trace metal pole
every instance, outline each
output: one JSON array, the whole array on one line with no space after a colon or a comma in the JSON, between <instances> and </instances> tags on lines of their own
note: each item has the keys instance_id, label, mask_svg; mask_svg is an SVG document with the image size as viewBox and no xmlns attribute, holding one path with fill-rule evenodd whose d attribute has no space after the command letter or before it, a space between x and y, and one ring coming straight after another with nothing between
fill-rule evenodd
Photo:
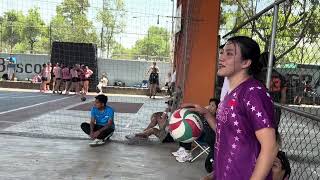
<instances>
[{"instance_id":1,"label":"metal pole","mask_svg":"<svg viewBox=\"0 0 320 180\"><path fill-rule=\"evenodd\" d=\"M270 85L271 77L273 66L273 59L275 44L276 38L277 22L278 20L279 4L276 4L274 7L274 13L273 18L272 31L270 45L269 55L268 60L268 64L267 75L266 80L267 78L266 85L267 89L270 89Z\"/></svg>"},{"instance_id":2,"label":"metal pole","mask_svg":"<svg viewBox=\"0 0 320 180\"><path fill-rule=\"evenodd\" d=\"M102 59L103 53L103 38L104 30L103 26L101 30L100 41L100 56Z\"/></svg>"},{"instance_id":3,"label":"metal pole","mask_svg":"<svg viewBox=\"0 0 320 180\"><path fill-rule=\"evenodd\" d=\"M320 117L316 115L314 115L310 113L303 111L300 110L296 108L293 108L289 106L280 104L281 103L277 103L275 102L274 104L275 106L283 109L290 112L294 113L303 117L305 117L311 119L315 121L320 122Z\"/></svg>"}]
</instances>

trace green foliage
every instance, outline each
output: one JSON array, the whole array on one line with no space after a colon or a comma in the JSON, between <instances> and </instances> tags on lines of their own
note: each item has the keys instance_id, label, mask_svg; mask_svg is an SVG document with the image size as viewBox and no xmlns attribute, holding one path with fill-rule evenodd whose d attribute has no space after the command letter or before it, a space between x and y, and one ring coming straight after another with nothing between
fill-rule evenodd
<instances>
[{"instance_id":1,"label":"green foliage","mask_svg":"<svg viewBox=\"0 0 320 180\"><path fill-rule=\"evenodd\" d=\"M147 55L152 57L150 58L160 58L157 60L163 60L164 57L168 57L170 53L170 49L169 40L170 42L169 36L170 38L169 33L166 29L161 27L151 26L148 30L148 35L147 35L142 39L138 40L133 48L133 51L135 55Z\"/></svg>"},{"instance_id":2,"label":"green foliage","mask_svg":"<svg viewBox=\"0 0 320 180\"><path fill-rule=\"evenodd\" d=\"M104 1L103 7L102 8L99 12L97 16L97 20L101 23L103 27L102 29L101 36L100 40L102 41L102 45L101 49L105 51L107 51L107 57L109 57L110 53L113 49L113 46L118 49L118 47L113 45L113 44L117 43L115 41L115 36L118 34L123 32L125 27L125 23L124 19L125 13L124 14L125 7L124 0L113 0L109 1Z\"/></svg>"},{"instance_id":3,"label":"green foliage","mask_svg":"<svg viewBox=\"0 0 320 180\"><path fill-rule=\"evenodd\" d=\"M92 22L88 20L86 15L88 10L89 4L88 0L64 0L61 5L57 6L56 15L51 22L50 26L52 34L52 41L62 41L82 43L97 43L98 38L94 27Z\"/></svg>"},{"instance_id":4,"label":"green foliage","mask_svg":"<svg viewBox=\"0 0 320 180\"><path fill-rule=\"evenodd\" d=\"M15 45L20 42L22 41L22 29L23 25L24 17L23 13L20 11L16 11L12 10L4 13L2 28L3 30L2 36L2 40L7 43L10 47L11 52L12 51Z\"/></svg>"},{"instance_id":5,"label":"green foliage","mask_svg":"<svg viewBox=\"0 0 320 180\"><path fill-rule=\"evenodd\" d=\"M43 39L40 37L44 36L44 38L47 34L46 31L47 27L46 27L44 22L41 18L38 8L34 8L29 10L27 15L25 18L25 19L22 31L22 36L24 41L29 44L30 47L29 48L31 53L33 53L34 48L34 44L41 39Z\"/></svg>"},{"instance_id":6,"label":"green foliage","mask_svg":"<svg viewBox=\"0 0 320 180\"><path fill-rule=\"evenodd\" d=\"M284 3L280 5L279 12L279 19L278 19L276 56L283 62L311 63L312 59L307 56L312 50L315 44L319 44L320 14L319 1L314 0L310 1L300 0L290 0L290 3ZM251 0L243 1L236 0L237 2L229 0L223 0L221 24L222 29L233 29L245 21L256 13L257 4L263 4L265 7L274 1ZM237 32L236 35L244 35L251 36L258 41L263 51L268 51L271 37L271 31L273 16L273 11L270 10L253 22L247 25Z\"/></svg>"}]
</instances>

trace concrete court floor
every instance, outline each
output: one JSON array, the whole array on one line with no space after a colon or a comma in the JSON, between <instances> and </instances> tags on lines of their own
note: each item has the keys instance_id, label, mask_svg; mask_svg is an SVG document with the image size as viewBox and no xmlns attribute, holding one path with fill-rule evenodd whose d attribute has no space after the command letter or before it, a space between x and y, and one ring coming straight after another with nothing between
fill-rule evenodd
<instances>
[{"instance_id":1,"label":"concrete court floor","mask_svg":"<svg viewBox=\"0 0 320 180\"><path fill-rule=\"evenodd\" d=\"M56 180L98 180L102 179L115 180L195 180L206 174L204 167L204 156L192 163L179 163L171 156L170 152L177 149L177 145L173 144L129 145L112 141L103 146L93 148L88 146L88 140L47 139L43 138L35 138L5 135L0 135L0 180L45 180L49 179Z\"/></svg>"}]
</instances>

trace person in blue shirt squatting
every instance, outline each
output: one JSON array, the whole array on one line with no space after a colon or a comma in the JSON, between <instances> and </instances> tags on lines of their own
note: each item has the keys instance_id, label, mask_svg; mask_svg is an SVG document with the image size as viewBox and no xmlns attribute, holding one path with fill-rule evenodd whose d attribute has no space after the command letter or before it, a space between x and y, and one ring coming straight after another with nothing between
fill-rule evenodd
<instances>
[{"instance_id":1,"label":"person in blue shirt squatting","mask_svg":"<svg viewBox=\"0 0 320 180\"><path fill-rule=\"evenodd\" d=\"M108 97L104 95L99 95L95 97L95 104L93 108L91 110L91 119L90 124L86 122L82 123L80 128L94 140L90 144L90 146L95 146L104 144L112 135L115 129L114 120L114 110L110 107L106 105L108 100Z\"/></svg>"}]
</instances>

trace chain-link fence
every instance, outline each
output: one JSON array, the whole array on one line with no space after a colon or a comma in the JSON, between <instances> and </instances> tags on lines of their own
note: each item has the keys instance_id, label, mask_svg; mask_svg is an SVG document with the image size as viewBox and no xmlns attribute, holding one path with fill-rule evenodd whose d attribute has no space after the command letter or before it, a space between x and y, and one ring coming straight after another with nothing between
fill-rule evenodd
<instances>
[{"instance_id":1,"label":"chain-link fence","mask_svg":"<svg viewBox=\"0 0 320 180\"><path fill-rule=\"evenodd\" d=\"M172 41L174 24L173 13L173 6L175 1L162 2L158 1L147 2L137 1L136 3L123 0L105 0L95 1L91 0L81 1L38 1L36 2L28 0L21 4L17 1L10 2L6 1L0 3L0 7L4 10L0 14L0 52L5 53L49 54L51 53L52 42L56 41L61 42L88 43L97 44L99 57L103 58L116 59L160 61L164 61L169 62L172 55ZM49 17L45 17L47 12ZM159 8L152 8L157 6Z\"/></svg>"},{"instance_id":2,"label":"chain-link fence","mask_svg":"<svg viewBox=\"0 0 320 180\"><path fill-rule=\"evenodd\" d=\"M225 42L230 35L243 35L250 36L258 42L262 51L274 53L276 60L270 73L267 72L268 67L265 67L265 83L268 78L268 74L270 79L270 86L269 91L279 94L282 98L274 99L277 112L280 117L279 129L282 139L281 150L285 151L290 161L292 171L290 179L320 179L320 168L319 164L320 154L319 142L320 134L319 130L320 126L319 122L320 106L320 54L318 50L320 45L320 33L317 29L319 22L317 13L320 9L319 2L315 1L301 1L297 0L289 1L279 0L267 7L266 2L252 1L247 2L237 1L237 4L233 6L234 12L230 11L230 6L226 5L227 10L223 11L222 20L221 33L226 34L221 41ZM235 24L231 25L222 21L230 19L232 13L236 15L234 20ZM276 35L274 40L271 35ZM264 10L260 7L266 7Z\"/></svg>"}]
</instances>

